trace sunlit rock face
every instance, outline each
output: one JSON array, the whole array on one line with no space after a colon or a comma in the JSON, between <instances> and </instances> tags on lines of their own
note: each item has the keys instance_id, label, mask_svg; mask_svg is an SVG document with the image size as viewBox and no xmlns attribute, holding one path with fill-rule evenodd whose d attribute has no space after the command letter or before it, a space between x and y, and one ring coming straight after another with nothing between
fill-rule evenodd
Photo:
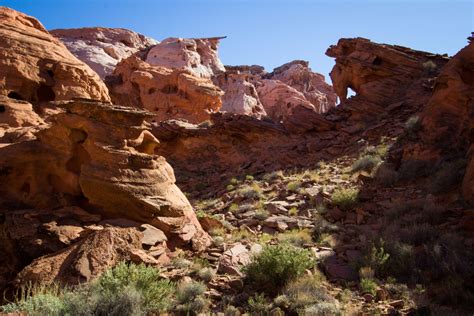
<instances>
[{"instance_id":1,"label":"sunlit rock face","mask_svg":"<svg viewBox=\"0 0 474 316\"><path fill-rule=\"evenodd\" d=\"M117 63L121 60L126 58L140 50L150 46L160 43L153 39L126 29L120 28L86 27L87 28L67 29L58 29L50 31L51 34L63 42L72 54L88 65L103 79L112 73Z\"/></svg>"},{"instance_id":2,"label":"sunlit rock face","mask_svg":"<svg viewBox=\"0 0 474 316\"><path fill-rule=\"evenodd\" d=\"M217 73L225 71L224 67L218 56L217 50L219 42L222 38L216 37L214 38L186 39L180 38L169 38L164 40L150 49L145 59L146 62L154 66L159 66L176 69L188 70L192 74L198 77L205 78L210 78Z\"/></svg>"},{"instance_id":3,"label":"sunlit rock face","mask_svg":"<svg viewBox=\"0 0 474 316\"><path fill-rule=\"evenodd\" d=\"M34 103L62 100L69 100L75 98L85 98L103 101L110 101L107 88L97 74L88 66L72 55L62 43L48 33L39 21L32 17L8 8L0 7L0 61L0 95L8 96L14 99L24 100Z\"/></svg>"}]
</instances>

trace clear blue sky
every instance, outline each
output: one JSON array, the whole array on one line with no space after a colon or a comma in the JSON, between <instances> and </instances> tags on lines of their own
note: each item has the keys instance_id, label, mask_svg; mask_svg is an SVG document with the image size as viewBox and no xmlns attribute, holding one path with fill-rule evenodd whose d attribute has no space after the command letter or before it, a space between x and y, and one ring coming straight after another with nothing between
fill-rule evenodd
<instances>
[{"instance_id":1,"label":"clear blue sky","mask_svg":"<svg viewBox=\"0 0 474 316\"><path fill-rule=\"evenodd\" d=\"M49 29L97 26L128 28L160 40L169 37L203 37L227 35L227 39L221 41L220 56L224 64L261 64L269 70L293 59L308 59L313 70L327 75L334 63L332 59L324 55L325 49L342 37L365 37L377 42L401 45L432 52L453 54L466 45L466 38L474 28L474 0L451 0L439 1L419 0L377 1L355 0L351 1L269 0L153 0L28 0L0 0L0 5L10 7L36 17Z\"/></svg>"}]
</instances>

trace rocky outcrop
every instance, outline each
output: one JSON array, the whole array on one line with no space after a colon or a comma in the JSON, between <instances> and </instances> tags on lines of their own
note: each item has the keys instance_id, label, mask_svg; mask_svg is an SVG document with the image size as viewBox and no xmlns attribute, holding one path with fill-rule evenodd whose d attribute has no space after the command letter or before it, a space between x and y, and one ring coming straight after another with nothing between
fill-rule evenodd
<instances>
[{"instance_id":1,"label":"rocky outcrop","mask_svg":"<svg viewBox=\"0 0 474 316\"><path fill-rule=\"evenodd\" d=\"M474 205L474 144L472 135L474 131L474 41L457 53L443 69L435 81L433 93L421 116L421 124L422 128L421 135L424 145L428 144L434 154L434 158L450 159L457 156L464 157L470 161L466 170L462 186L463 197Z\"/></svg>"},{"instance_id":2,"label":"rocky outcrop","mask_svg":"<svg viewBox=\"0 0 474 316\"><path fill-rule=\"evenodd\" d=\"M28 101L32 103L59 100L69 100L75 98L88 98L107 102L110 101L107 88L95 72L71 54L63 44L47 32L41 23L34 18L5 7L0 7L0 61L0 95L8 96L15 99Z\"/></svg>"},{"instance_id":3,"label":"rocky outcrop","mask_svg":"<svg viewBox=\"0 0 474 316\"><path fill-rule=\"evenodd\" d=\"M210 78L217 73L226 71L218 56L217 48L220 40L226 37L214 37L212 38L200 38L194 39L172 38L165 39L159 44L152 47L144 60L151 65L156 66L160 66L172 69L188 70L192 74L201 78Z\"/></svg>"},{"instance_id":4,"label":"rocky outcrop","mask_svg":"<svg viewBox=\"0 0 474 316\"><path fill-rule=\"evenodd\" d=\"M336 64L330 74L335 92L342 101L346 101L349 87L366 102L387 106L406 95L415 81L423 76L428 77L436 74L449 58L394 45L379 44L363 38L343 38L338 41L337 45L332 45L325 54L336 59ZM414 87L419 90L419 86Z\"/></svg>"},{"instance_id":5,"label":"rocky outcrop","mask_svg":"<svg viewBox=\"0 0 474 316\"><path fill-rule=\"evenodd\" d=\"M38 140L9 145L0 149L1 181L4 185L0 189L3 205L26 205L36 208L47 208L74 205L84 205L107 217L122 217L152 224L162 230L169 237L171 245L191 243L196 250L203 249L208 242L208 237L202 230L188 201L176 185L173 170L164 158L153 154L158 142L147 129L144 120L151 115L147 112L113 106L101 103L80 101L57 103L64 111L56 116L51 127L38 133Z\"/></svg>"},{"instance_id":6,"label":"rocky outcrop","mask_svg":"<svg viewBox=\"0 0 474 316\"><path fill-rule=\"evenodd\" d=\"M141 240L144 235L134 228L116 228L111 227L91 232L87 237L58 252L40 257L36 259L18 274L15 281L19 284L37 283L46 284L50 284L55 283L73 285L82 283L93 280L99 276L106 270L114 266L122 261L132 261L136 256L137 252L143 252L142 257L148 256L143 251L141 245ZM148 258L150 262L154 258Z\"/></svg>"},{"instance_id":7,"label":"rocky outcrop","mask_svg":"<svg viewBox=\"0 0 474 316\"><path fill-rule=\"evenodd\" d=\"M108 75L111 75L117 63L140 50L150 46L158 44L156 40L126 29L120 28L86 27L88 28L66 29L58 29L50 31L51 34L63 42L72 54L88 65L103 79Z\"/></svg>"},{"instance_id":8,"label":"rocky outcrop","mask_svg":"<svg viewBox=\"0 0 474 316\"><path fill-rule=\"evenodd\" d=\"M114 76L107 78L113 101L118 104L134 107L140 107L154 113L153 121L160 121L168 119L184 119L197 124L210 118L210 113L218 111L221 106L220 98L223 93L218 87L214 86L210 79L197 77L186 70L173 69L151 65L139 57L144 54L136 54L124 60L118 64L114 72Z\"/></svg>"},{"instance_id":9,"label":"rocky outcrop","mask_svg":"<svg viewBox=\"0 0 474 316\"><path fill-rule=\"evenodd\" d=\"M278 80L290 86L303 94L306 100L310 102L318 113L328 112L327 111L336 105L337 97L330 85L326 83L323 75L312 72L307 61L299 60L295 60L274 69L272 73L268 74L266 77L273 80Z\"/></svg>"},{"instance_id":10,"label":"rocky outcrop","mask_svg":"<svg viewBox=\"0 0 474 316\"><path fill-rule=\"evenodd\" d=\"M255 86L252 82L252 78L246 73L242 73L238 70L234 71L227 69L227 71L218 75L213 78L214 83L224 91L224 95L222 97L222 107L219 111L252 116L259 118L266 115L265 109L261 103Z\"/></svg>"}]
</instances>

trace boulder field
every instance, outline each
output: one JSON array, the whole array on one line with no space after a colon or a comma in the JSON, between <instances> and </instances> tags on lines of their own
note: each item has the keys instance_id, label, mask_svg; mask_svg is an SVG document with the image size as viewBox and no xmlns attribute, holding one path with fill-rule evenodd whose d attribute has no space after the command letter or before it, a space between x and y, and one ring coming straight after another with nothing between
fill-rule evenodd
<instances>
[{"instance_id":1,"label":"boulder field","mask_svg":"<svg viewBox=\"0 0 474 316\"><path fill-rule=\"evenodd\" d=\"M307 250L317 261L315 268L304 271L304 278L317 279L319 299L348 314L416 315L440 307L425 301L448 306L440 312L455 316L472 296L472 248L474 244L474 38L453 57L357 38L342 38L325 52L336 61L327 84L323 75L313 72L306 61L294 60L268 72L259 65L224 66L218 57L218 45L225 37L199 38L169 38L160 42L129 30L96 27L47 31L37 19L0 6L0 258L0 289L10 293L30 283L74 285L98 279L105 271L123 261L159 268L162 276L181 285L198 280L206 283L209 312L222 312L232 304L245 311L255 298L268 304L268 310L296 313L293 291L306 290L306 286L285 288L282 295L257 298L259 292L247 281L244 267L268 245L288 243ZM276 303L279 296L287 296L288 301ZM367 278L373 281L372 287L363 284ZM350 88L356 95L347 97Z\"/></svg>"}]
</instances>

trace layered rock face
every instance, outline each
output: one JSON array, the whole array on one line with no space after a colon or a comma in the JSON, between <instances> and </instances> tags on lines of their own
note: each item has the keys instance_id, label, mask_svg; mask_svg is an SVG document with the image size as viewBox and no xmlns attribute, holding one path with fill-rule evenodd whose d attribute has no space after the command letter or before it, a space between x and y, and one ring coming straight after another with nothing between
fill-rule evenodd
<instances>
[{"instance_id":1,"label":"layered rock face","mask_svg":"<svg viewBox=\"0 0 474 316\"><path fill-rule=\"evenodd\" d=\"M108 83L114 102L122 105L134 107L141 107L155 114L153 120L158 121L176 118L198 123L209 119L210 113L218 111L221 106L221 97L223 93L218 87L214 86L210 79L195 76L186 70L174 69L151 65L143 60L143 54L136 54L124 60L117 65L113 77L108 78Z\"/></svg>"},{"instance_id":2,"label":"layered rock face","mask_svg":"<svg viewBox=\"0 0 474 316\"><path fill-rule=\"evenodd\" d=\"M26 205L37 208L47 208L81 204L89 205L105 216L110 217L122 217L150 223L161 229L176 243L192 243L196 249L202 248L207 242L204 234L187 199L175 184L173 170L163 157L152 155L159 142L145 129L144 120L150 113L93 102L78 101L56 104L65 109L64 113L58 114L53 125L37 134L38 140L9 145L1 149L2 181L5 185L0 189L3 201L9 205Z\"/></svg>"},{"instance_id":3,"label":"layered rock face","mask_svg":"<svg viewBox=\"0 0 474 316\"><path fill-rule=\"evenodd\" d=\"M88 65L103 79L108 75L111 75L117 63L140 50L150 46L158 44L156 40L126 29L116 28L88 27L89 28L67 29L58 29L50 31L51 34L62 41L72 54Z\"/></svg>"},{"instance_id":4,"label":"layered rock face","mask_svg":"<svg viewBox=\"0 0 474 316\"><path fill-rule=\"evenodd\" d=\"M106 87L97 74L71 54L63 44L48 33L38 20L31 17L5 7L0 7L0 67L0 95L8 96L14 99L29 101L33 103L60 100L67 100L75 98L86 98L109 102L110 98Z\"/></svg>"},{"instance_id":5,"label":"layered rock face","mask_svg":"<svg viewBox=\"0 0 474 316\"><path fill-rule=\"evenodd\" d=\"M399 46L374 43L364 38L340 39L338 44L331 46L325 54L336 59L336 64L330 74L335 91L341 100L346 100L348 87L367 101L377 104L388 104L395 99L400 98L408 89L416 79L425 75L436 74L449 58Z\"/></svg>"},{"instance_id":6,"label":"layered rock face","mask_svg":"<svg viewBox=\"0 0 474 316\"><path fill-rule=\"evenodd\" d=\"M216 37L214 38L186 39L180 38L170 38L166 39L159 44L151 48L145 60L150 65L167 67L173 69L189 70L193 75L204 78L210 78L214 75L225 70L225 69L218 56L217 49L220 40L226 37Z\"/></svg>"}]
</instances>

